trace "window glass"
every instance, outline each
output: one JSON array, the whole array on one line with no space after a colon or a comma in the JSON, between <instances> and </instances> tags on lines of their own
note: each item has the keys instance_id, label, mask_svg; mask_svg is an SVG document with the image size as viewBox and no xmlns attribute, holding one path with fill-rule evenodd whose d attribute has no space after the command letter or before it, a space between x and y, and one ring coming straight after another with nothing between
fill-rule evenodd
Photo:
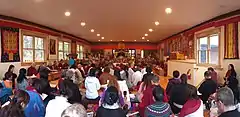
<instances>
[{"instance_id":1,"label":"window glass","mask_svg":"<svg viewBox=\"0 0 240 117\"><path fill-rule=\"evenodd\" d=\"M62 51L63 51L63 42L60 41L59 44L59 50Z\"/></svg>"},{"instance_id":2,"label":"window glass","mask_svg":"<svg viewBox=\"0 0 240 117\"><path fill-rule=\"evenodd\" d=\"M41 38L35 37L35 49L43 49L44 47L43 39Z\"/></svg>"},{"instance_id":3,"label":"window glass","mask_svg":"<svg viewBox=\"0 0 240 117\"><path fill-rule=\"evenodd\" d=\"M23 50L23 62L33 62L33 50Z\"/></svg>"},{"instance_id":4,"label":"window glass","mask_svg":"<svg viewBox=\"0 0 240 117\"><path fill-rule=\"evenodd\" d=\"M33 46L33 37L31 36L23 36L23 48L33 48L32 44Z\"/></svg>"},{"instance_id":5,"label":"window glass","mask_svg":"<svg viewBox=\"0 0 240 117\"><path fill-rule=\"evenodd\" d=\"M219 54L219 36L217 35L213 35L211 36L210 37L210 56L209 60L210 64L218 64Z\"/></svg>"},{"instance_id":6,"label":"window glass","mask_svg":"<svg viewBox=\"0 0 240 117\"><path fill-rule=\"evenodd\" d=\"M44 61L44 50L35 50L35 61L39 62Z\"/></svg>"}]
</instances>

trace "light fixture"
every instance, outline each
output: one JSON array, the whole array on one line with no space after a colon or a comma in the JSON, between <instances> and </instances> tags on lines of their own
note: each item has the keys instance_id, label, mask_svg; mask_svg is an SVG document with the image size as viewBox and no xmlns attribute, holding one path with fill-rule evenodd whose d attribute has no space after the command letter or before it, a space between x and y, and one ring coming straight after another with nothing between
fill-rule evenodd
<instances>
[{"instance_id":1,"label":"light fixture","mask_svg":"<svg viewBox=\"0 0 240 117\"><path fill-rule=\"evenodd\" d=\"M148 36L147 32L145 35L146 36Z\"/></svg>"},{"instance_id":2,"label":"light fixture","mask_svg":"<svg viewBox=\"0 0 240 117\"><path fill-rule=\"evenodd\" d=\"M104 39L104 37L101 37L101 39Z\"/></svg>"},{"instance_id":3,"label":"light fixture","mask_svg":"<svg viewBox=\"0 0 240 117\"><path fill-rule=\"evenodd\" d=\"M153 32L153 29L149 29L149 32Z\"/></svg>"},{"instance_id":4,"label":"light fixture","mask_svg":"<svg viewBox=\"0 0 240 117\"><path fill-rule=\"evenodd\" d=\"M97 36L100 36L100 34L97 34Z\"/></svg>"},{"instance_id":5,"label":"light fixture","mask_svg":"<svg viewBox=\"0 0 240 117\"><path fill-rule=\"evenodd\" d=\"M70 16L72 14L68 11L66 11L65 14L65 16Z\"/></svg>"},{"instance_id":6,"label":"light fixture","mask_svg":"<svg viewBox=\"0 0 240 117\"><path fill-rule=\"evenodd\" d=\"M148 39L147 41L149 41Z\"/></svg>"},{"instance_id":7,"label":"light fixture","mask_svg":"<svg viewBox=\"0 0 240 117\"><path fill-rule=\"evenodd\" d=\"M124 41L123 39L122 41Z\"/></svg>"},{"instance_id":8,"label":"light fixture","mask_svg":"<svg viewBox=\"0 0 240 117\"><path fill-rule=\"evenodd\" d=\"M97 40L100 41L102 40Z\"/></svg>"},{"instance_id":9,"label":"light fixture","mask_svg":"<svg viewBox=\"0 0 240 117\"><path fill-rule=\"evenodd\" d=\"M172 9L170 8L166 8L165 10L166 14L171 14L172 13Z\"/></svg>"},{"instance_id":10,"label":"light fixture","mask_svg":"<svg viewBox=\"0 0 240 117\"><path fill-rule=\"evenodd\" d=\"M81 26L85 26L87 24L85 22L81 22Z\"/></svg>"},{"instance_id":11,"label":"light fixture","mask_svg":"<svg viewBox=\"0 0 240 117\"><path fill-rule=\"evenodd\" d=\"M135 39L134 41L136 41Z\"/></svg>"},{"instance_id":12,"label":"light fixture","mask_svg":"<svg viewBox=\"0 0 240 117\"><path fill-rule=\"evenodd\" d=\"M142 39L145 39L145 37L142 37Z\"/></svg>"},{"instance_id":13,"label":"light fixture","mask_svg":"<svg viewBox=\"0 0 240 117\"><path fill-rule=\"evenodd\" d=\"M110 41L112 41L111 39Z\"/></svg>"},{"instance_id":14,"label":"light fixture","mask_svg":"<svg viewBox=\"0 0 240 117\"><path fill-rule=\"evenodd\" d=\"M159 23L158 21L155 21L155 24L156 26L160 24Z\"/></svg>"},{"instance_id":15,"label":"light fixture","mask_svg":"<svg viewBox=\"0 0 240 117\"><path fill-rule=\"evenodd\" d=\"M92 32L94 32L94 29L89 30Z\"/></svg>"}]
</instances>

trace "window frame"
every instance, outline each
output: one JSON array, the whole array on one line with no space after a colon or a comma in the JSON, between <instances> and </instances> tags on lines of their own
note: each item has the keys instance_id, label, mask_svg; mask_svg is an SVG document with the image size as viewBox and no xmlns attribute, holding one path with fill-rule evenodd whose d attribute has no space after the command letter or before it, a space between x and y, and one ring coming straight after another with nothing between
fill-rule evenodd
<instances>
[{"instance_id":1,"label":"window frame","mask_svg":"<svg viewBox=\"0 0 240 117\"><path fill-rule=\"evenodd\" d=\"M200 33L196 34L196 57L197 55L196 60L197 66L210 66L218 68L219 67L220 69L221 65L221 32L220 28L216 28L218 29L213 29L206 31L204 31ZM215 36L213 35L218 35L218 64L211 64L210 62L211 52L210 54L211 49L210 44L210 37ZM206 63L200 63L200 59L199 54L201 50L200 49L200 39L205 37L206 37L207 37L207 46L206 55L207 53L206 58Z\"/></svg>"},{"instance_id":2,"label":"window frame","mask_svg":"<svg viewBox=\"0 0 240 117\"><path fill-rule=\"evenodd\" d=\"M58 43L58 60L64 59L62 60L68 60L68 57L64 55L67 53L67 54L71 53L71 42L62 40L59 40ZM65 52L64 45L66 43L68 43L68 50L66 51ZM63 54L63 58L60 59L59 54L61 51ZM62 42L62 50L59 49L60 46L59 45L60 42ZM65 59L65 57L66 57L66 58Z\"/></svg>"},{"instance_id":3,"label":"window frame","mask_svg":"<svg viewBox=\"0 0 240 117\"><path fill-rule=\"evenodd\" d=\"M33 63L31 62L34 62L38 64L39 63L45 62L46 60L47 55L46 52L46 43L47 35L42 33L36 32L25 30L21 30L21 61L22 65L29 65ZM24 56L23 51L26 50L32 50L33 52L33 60L28 62L22 61L24 60ZM33 37L32 44L32 48L25 48L23 47L24 43L24 36L29 36ZM35 42L36 38L40 38L43 39L43 49L36 49L35 46ZM36 53L35 51L38 50L42 50L44 54L43 61L40 61L35 59L36 57Z\"/></svg>"},{"instance_id":4,"label":"window frame","mask_svg":"<svg viewBox=\"0 0 240 117\"><path fill-rule=\"evenodd\" d=\"M84 46L81 44L77 44L76 48L76 52L78 55L78 59L83 59L84 57ZM82 46L82 51L81 49ZM82 55L81 57L79 56ZM78 51L78 49L79 49L79 50Z\"/></svg>"}]
</instances>

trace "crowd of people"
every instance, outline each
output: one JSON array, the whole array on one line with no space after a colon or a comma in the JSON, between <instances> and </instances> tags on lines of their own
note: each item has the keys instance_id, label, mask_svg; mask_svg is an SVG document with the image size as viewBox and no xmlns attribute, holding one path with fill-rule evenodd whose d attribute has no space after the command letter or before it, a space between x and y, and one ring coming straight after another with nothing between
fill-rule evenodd
<instances>
[{"instance_id":1,"label":"crowd of people","mask_svg":"<svg viewBox=\"0 0 240 117\"><path fill-rule=\"evenodd\" d=\"M5 74L3 80L0 84L0 117L87 117L89 112L94 113L91 115L98 117L125 117L129 114L137 112L135 116L146 117L204 117L204 110L211 110L215 104L218 109L217 117L240 117L240 112L238 111L239 95L237 75L232 64L229 65L229 69L224 78L226 83L219 85L217 75L213 68L209 68L204 74L205 79L198 88L188 83L188 74L180 73L177 70L173 72L173 78L169 79L166 89L161 86L159 82L164 74L163 65L153 58L139 59L132 63L124 63L129 59L123 60L112 60L108 58L101 59L77 60L70 58L68 62L64 61L55 62L47 64L43 63L36 69L35 62L28 69L21 68L18 75L14 73L15 66L10 65L8 70ZM49 73L59 71L61 74L55 86L49 85L52 83L48 79Z\"/></svg>"}]
</instances>

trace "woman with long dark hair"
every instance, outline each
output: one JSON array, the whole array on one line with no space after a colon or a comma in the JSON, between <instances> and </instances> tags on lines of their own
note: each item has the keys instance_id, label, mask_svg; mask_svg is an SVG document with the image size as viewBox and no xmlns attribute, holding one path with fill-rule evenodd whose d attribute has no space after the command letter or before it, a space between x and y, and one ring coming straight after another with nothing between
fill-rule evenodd
<instances>
[{"instance_id":1,"label":"woman with long dark hair","mask_svg":"<svg viewBox=\"0 0 240 117\"><path fill-rule=\"evenodd\" d=\"M14 67L14 65L10 65L7 72L6 72L4 76L5 76L3 80L8 80L12 82L12 89L15 89L15 80L17 76L14 72L15 65Z\"/></svg>"},{"instance_id":2,"label":"woman with long dark hair","mask_svg":"<svg viewBox=\"0 0 240 117\"><path fill-rule=\"evenodd\" d=\"M27 70L25 68L21 68L19 71L19 75L17 79L17 89L23 90L27 90L26 89L28 85L27 78L26 79L26 74Z\"/></svg>"},{"instance_id":3,"label":"woman with long dark hair","mask_svg":"<svg viewBox=\"0 0 240 117\"><path fill-rule=\"evenodd\" d=\"M236 79L237 73L236 72L233 64L229 64L228 66L228 70L224 78L224 79L226 82L228 78L231 77L235 77Z\"/></svg>"}]
</instances>

